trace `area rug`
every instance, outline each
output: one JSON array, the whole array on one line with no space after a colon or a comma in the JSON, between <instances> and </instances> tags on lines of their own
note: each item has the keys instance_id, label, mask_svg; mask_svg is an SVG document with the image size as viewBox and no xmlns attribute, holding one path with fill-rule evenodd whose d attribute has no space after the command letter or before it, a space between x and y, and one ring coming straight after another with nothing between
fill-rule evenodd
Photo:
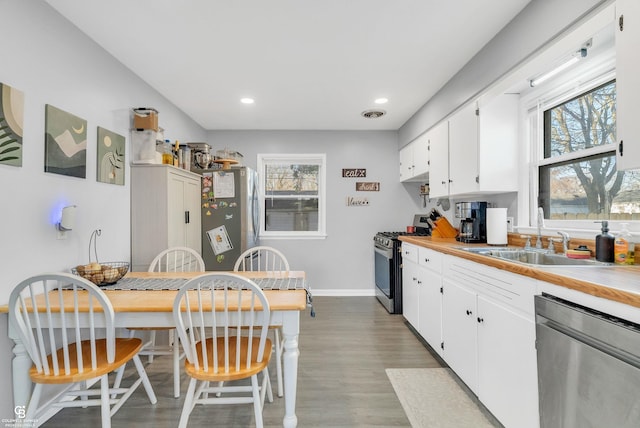
<instances>
[{"instance_id":1,"label":"area rug","mask_svg":"<svg viewBox=\"0 0 640 428\"><path fill-rule=\"evenodd\" d=\"M458 427L489 428L494 427L480 409L452 377L450 369L442 368L407 369L396 369L390 368L385 371L413 428L454 428Z\"/></svg>"}]
</instances>

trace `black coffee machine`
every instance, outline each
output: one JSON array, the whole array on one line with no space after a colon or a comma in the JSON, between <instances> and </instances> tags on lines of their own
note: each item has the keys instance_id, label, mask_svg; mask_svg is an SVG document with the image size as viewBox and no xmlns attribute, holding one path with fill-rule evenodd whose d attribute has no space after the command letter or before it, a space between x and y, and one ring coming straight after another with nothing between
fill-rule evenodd
<instances>
[{"instance_id":1,"label":"black coffee machine","mask_svg":"<svg viewBox=\"0 0 640 428\"><path fill-rule=\"evenodd\" d=\"M487 202L459 202L455 204L455 217L460 219L460 226L458 235L455 240L466 243L487 243L486 224L486 210L489 205Z\"/></svg>"}]
</instances>

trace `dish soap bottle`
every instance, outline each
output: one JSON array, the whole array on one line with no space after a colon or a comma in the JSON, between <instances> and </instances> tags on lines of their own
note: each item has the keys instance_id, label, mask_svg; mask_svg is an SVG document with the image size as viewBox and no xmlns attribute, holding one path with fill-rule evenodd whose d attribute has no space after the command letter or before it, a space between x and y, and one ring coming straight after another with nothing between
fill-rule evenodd
<instances>
[{"instance_id":1,"label":"dish soap bottle","mask_svg":"<svg viewBox=\"0 0 640 428\"><path fill-rule=\"evenodd\" d=\"M627 264L628 262L629 250L631 238L631 235L627 228L628 223L621 223L621 231L617 234L615 238L614 244L615 264Z\"/></svg>"},{"instance_id":2,"label":"dish soap bottle","mask_svg":"<svg viewBox=\"0 0 640 428\"><path fill-rule=\"evenodd\" d=\"M614 239L613 235L609 234L608 221L602 221L599 223L602 223L601 234L597 235L595 239L596 254L595 256L597 261L609 263L614 263Z\"/></svg>"}]
</instances>

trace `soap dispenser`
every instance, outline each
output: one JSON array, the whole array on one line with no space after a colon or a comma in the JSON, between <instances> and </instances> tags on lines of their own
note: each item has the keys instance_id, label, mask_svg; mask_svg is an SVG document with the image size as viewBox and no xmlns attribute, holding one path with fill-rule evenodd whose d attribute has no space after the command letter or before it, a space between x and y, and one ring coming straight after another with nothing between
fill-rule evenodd
<instances>
[{"instance_id":1,"label":"soap dispenser","mask_svg":"<svg viewBox=\"0 0 640 428\"><path fill-rule=\"evenodd\" d=\"M599 223L602 223L601 234L597 235L595 239L595 249L596 247L595 256L597 261L609 263L614 263L614 253L615 239L613 235L609 234L608 221L602 221Z\"/></svg>"}]
</instances>

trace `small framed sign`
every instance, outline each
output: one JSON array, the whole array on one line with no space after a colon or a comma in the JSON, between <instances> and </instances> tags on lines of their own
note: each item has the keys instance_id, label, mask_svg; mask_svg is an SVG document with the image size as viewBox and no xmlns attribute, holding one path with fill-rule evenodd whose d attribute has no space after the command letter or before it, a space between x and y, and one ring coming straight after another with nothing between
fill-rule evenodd
<instances>
[{"instance_id":1,"label":"small framed sign","mask_svg":"<svg viewBox=\"0 0 640 428\"><path fill-rule=\"evenodd\" d=\"M379 191L380 189L380 183L378 182L356 182L356 191Z\"/></svg>"},{"instance_id":2,"label":"small framed sign","mask_svg":"<svg viewBox=\"0 0 640 428\"><path fill-rule=\"evenodd\" d=\"M366 169L362 168L345 168L347 169L342 169L342 177L351 178L365 178L366 176Z\"/></svg>"}]
</instances>

